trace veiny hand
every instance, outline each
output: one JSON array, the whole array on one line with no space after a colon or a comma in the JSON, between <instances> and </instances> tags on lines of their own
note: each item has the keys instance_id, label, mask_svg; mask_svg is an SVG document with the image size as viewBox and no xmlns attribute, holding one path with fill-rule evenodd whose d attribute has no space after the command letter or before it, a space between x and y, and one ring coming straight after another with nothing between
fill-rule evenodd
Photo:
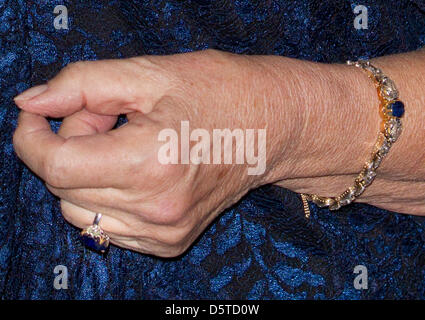
<instances>
[{"instance_id":1,"label":"veiny hand","mask_svg":"<svg viewBox=\"0 0 425 320\"><path fill-rule=\"evenodd\" d=\"M377 110L378 100L373 85L361 71L344 65L327 65L279 57L243 56L209 50L188 54L75 63L67 67L46 85L32 88L16 98L17 105L22 109L14 139L17 155L46 182L49 189L60 198L64 217L71 223L81 228L91 225L96 211L105 214L100 224L116 245L145 253L166 257L176 256L184 252L219 213L242 197L250 189L268 183L277 183L297 192L313 193L325 196L335 196L349 187L371 151L376 139L380 121ZM379 168L377 178L357 201L404 213L425 215L425 133L422 126L425 121L423 88L425 69L425 52L377 59L376 64L397 83L406 106L403 133ZM180 133L181 121L188 120L191 129L202 128L211 133L213 129L267 129L266 169L262 175L247 175L248 164L160 164L157 153L165 143L157 140L160 130L170 128ZM52 134L45 116L65 117L58 135ZM119 114L127 114L128 124L111 131Z\"/></svg>"},{"instance_id":2,"label":"veiny hand","mask_svg":"<svg viewBox=\"0 0 425 320\"><path fill-rule=\"evenodd\" d=\"M267 172L256 176L247 174L247 164L189 164L185 165L161 164L158 159L158 149L166 143L157 139L161 130L170 128L180 133L181 120L188 120L191 129L202 128L208 130L230 128L265 128L268 120L264 115L266 104L251 92L250 87L262 87L254 83L262 79L252 77L250 73L260 66L253 65L248 59L214 51L164 57L146 57L70 64L46 85L32 88L16 99L17 105L24 110L20 114L18 127L14 136L14 143L17 154L31 169L45 181L49 190L60 198L63 216L72 224L81 228L91 225L96 212L104 213L100 225L111 238L111 242L119 246L150 254L166 257L180 255L222 210L235 202L251 188L265 183ZM52 132L45 116L65 117L57 136ZM119 114L127 114L128 123L111 131Z\"/></svg>"}]
</instances>

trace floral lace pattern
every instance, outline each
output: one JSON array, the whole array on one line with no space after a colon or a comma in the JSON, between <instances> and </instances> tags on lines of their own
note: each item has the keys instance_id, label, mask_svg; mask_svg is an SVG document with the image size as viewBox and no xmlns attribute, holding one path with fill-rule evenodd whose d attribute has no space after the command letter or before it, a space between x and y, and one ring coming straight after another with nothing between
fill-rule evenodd
<instances>
[{"instance_id":1,"label":"floral lace pattern","mask_svg":"<svg viewBox=\"0 0 425 320\"><path fill-rule=\"evenodd\" d=\"M277 0L139 0L41 1L6 0L0 2L0 297L6 299L315 299L425 298L425 224L422 219L383 210L363 204L352 204L336 213L313 206L310 220L304 219L301 200L298 195L288 190L272 186L265 186L249 193L237 204L224 212L183 256L173 259L158 259L112 246L106 257L84 249L78 238L79 230L67 224L61 216L58 199L49 193L42 182L19 161L13 151L12 138L18 113L11 98L28 87L42 83L56 74L63 67L72 61L118 58L147 54L165 54L213 48L247 54L273 54L326 62L339 62L349 59L364 58L417 49L425 44L425 6L422 0L384 1L362 1L369 9L369 30L356 30L353 26L355 1ZM66 5L69 13L69 30L56 30L53 25L55 5ZM368 290L356 290L353 285L355 265L366 265L369 277ZM54 290L54 268L58 265L67 266L69 276L68 290ZM57 128L60 122L54 121L51 126Z\"/></svg>"}]
</instances>

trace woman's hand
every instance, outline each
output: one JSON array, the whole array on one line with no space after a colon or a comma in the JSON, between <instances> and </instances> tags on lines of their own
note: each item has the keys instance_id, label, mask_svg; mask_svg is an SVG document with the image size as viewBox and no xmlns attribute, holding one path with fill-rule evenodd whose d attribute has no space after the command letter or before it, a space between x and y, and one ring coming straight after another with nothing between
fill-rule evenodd
<instances>
[{"instance_id":1,"label":"woman's hand","mask_svg":"<svg viewBox=\"0 0 425 320\"><path fill-rule=\"evenodd\" d=\"M277 183L295 191L332 196L344 190L360 170L375 142L379 127L378 100L372 83L360 70L342 65L326 65L279 57L241 56L208 50L201 52L160 57L145 57L73 64L66 68L46 85L34 88L15 99L22 110L14 140L17 155L46 182L49 189L60 198L64 217L74 225L84 228L91 224L96 211L105 214L100 224L115 244L141 252L166 257L180 255L220 212L235 202L250 189L268 183ZM416 214L425 214L424 113L419 111L424 100L420 86L424 83L422 74L415 69L425 70L424 60L412 54L410 58L405 56L378 59L377 63L398 85L407 110L404 122L404 132L378 170L378 177L358 200L387 209ZM232 155L232 164L213 164L213 144L209 147L211 164L185 162L180 151L186 149L179 139L179 164L163 164L165 142L158 138L163 129L172 129L180 135L182 121L188 121L190 129L205 129L212 139L214 129L240 129L247 140L247 129L256 129L253 153L259 156L256 164L249 164L245 153L243 164L236 164L237 143L223 152ZM65 117L58 135L52 133L44 116ZM126 114L129 121L125 126L112 130L119 114ZM266 128L266 149L259 147L258 131ZM252 167L257 167L256 174L247 174ZM190 150L197 142L191 141Z\"/></svg>"},{"instance_id":2,"label":"woman's hand","mask_svg":"<svg viewBox=\"0 0 425 320\"><path fill-rule=\"evenodd\" d=\"M273 117L267 101L264 77L267 72L247 58L213 51L204 52L163 57L152 57L78 63L68 66L46 85L33 88L15 99L18 106L24 110L20 115L19 124L14 136L14 143L17 154L31 169L45 181L49 190L60 198L63 216L72 224L81 228L91 225L96 212L104 213L100 225L111 238L111 243L141 252L166 257L180 255L221 211L235 202L250 189L266 183L268 174L265 145L259 145L258 131L250 138L245 129L265 129ZM236 142L225 148L218 164L213 164L213 149L208 144L204 162L195 165L197 153L187 162L184 142L178 140L175 146L179 153L178 164L166 164L166 145L174 141L160 141L171 129L181 136L182 121L191 131L199 128L210 134L212 144L214 129L240 129L243 134L242 157L250 145L254 156L259 155L258 162L236 164ZM52 132L45 116L65 117L57 136ZM128 123L112 131L118 114L127 114ZM187 154L192 151L197 142L191 140ZM233 164L223 164L229 153Z\"/></svg>"}]
</instances>

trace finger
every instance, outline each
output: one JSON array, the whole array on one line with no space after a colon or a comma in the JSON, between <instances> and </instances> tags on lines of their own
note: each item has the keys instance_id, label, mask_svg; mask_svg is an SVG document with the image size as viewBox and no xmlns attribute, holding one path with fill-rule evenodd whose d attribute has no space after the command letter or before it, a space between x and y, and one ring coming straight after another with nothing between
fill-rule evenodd
<instances>
[{"instance_id":1,"label":"finger","mask_svg":"<svg viewBox=\"0 0 425 320\"><path fill-rule=\"evenodd\" d=\"M107 234L117 240L131 240L136 237L148 239L147 242L155 242L149 237L152 237L151 231L157 227L151 224L145 224L142 222L137 220L131 216L128 216L126 212L120 212L119 216L113 216L118 212L105 208L101 208L101 210L87 208L61 198L61 208L62 214L67 221L77 227L83 229L93 224L96 213L102 213L102 218L99 225Z\"/></svg>"},{"instance_id":2,"label":"finger","mask_svg":"<svg viewBox=\"0 0 425 320\"><path fill-rule=\"evenodd\" d=\"M117 115L137 111L149 113L159 98L163 96L165 90L168 86L167 78L162 76L163 70L147 60L142 58L133 58L129 59L78 62L69 65L45 85L31 88L15 98L15 102L21 109L49 117L65 117L85 108L94 113L106 115Z\"/></svg>"},{"instance_id":3,"label":"finger","mask_svg":"<svg viewBox=\"0 0 425 320\"><path fill-rule=\"evenodd\" d=\"M99 133L103 133L108 131L113 128L117 120L117 116L108 116L96 114L90 112L85 109L77 112L70 116L65 117L58 132L59 135L65 138L68 138L74 136L89 135Z\"/></svg>"},{"instance_id":4,"label":"finger","mask_svg":"<svg viewBox=\"0 0 425 320\"><path fill-rule=\"evenodd\" d=\"M136 241L136 237L130 235L131 230L129 229L127 225L103 212L102 212L102 217L99 222L99 226L110 238L110 243L126 249L133 250L147 254L154 254L151 249L158 246L155 240L148 238L139 237ZM88 210L65 200L61 200L61 209L64 219L71 224L81 229L85 229L93 224L97 211ZM143 250L141 246L146 249Z\"/></svg>"},{"instance_id":5,"label":"finger","mask_svg":"<svg viewBox=\"0 0 425 320\"><path fill-rule=\"evenodd\" d=\"M131 124L119 128L102 134L73 137L66 139L52 132L48 123L43 117L25 112L22 112L19 118L19 124L14 136L15 149L20 158L38 175L50 185L60 188L101 188L106 187L127 188L132 176L128 172L143 171L149 170L143 164L145 160L152 156L149 145L154 139L147 134L138 136L139 128ZM137 148L138 144L142 147Z\"/></svg>"},{"instance_id":6,"label":"finger","mask_svg":"<svg viewBox=\"0 0 425 320\"><path fill-rule=\"evenodd\" d=\"M124 213L119 220L102 211L102 216L99 225L110 238L111 243L127 249L134 250L142 253L155 255L165 257L171 257L176 256L176 252L181 253L180 245L171 240L176 233L174 230L164 226L158 226L137 221L132 222ZM67 201L61 199L61 208L64 218L73 225L81 229L86 228L93 224L97 211L91 211Z\"/></svg>"},{"instance_id":7,"label":"finger","mask_svg":"<svg viewBox=\"0 0 425 320\"><path fill-rule=\"evenodd\" d=\"M83 229L88 227L93 224L96 212L83 208L65 200L61 200L61 208L62 214L67 221L71 224L79 228ZM114 236L120 237L128 233L128 226L124 224L119 220L109 215L102 211L102 218L98 225L110 236Z\"/></svg>"},{"instance_id":8,"label":"finger","mask_svg":"<svg viewBox=\"0 0 425 320\"><path fill-rule=\"evenodd\" d=\"M53 133L48 122L44 117L22 111L19 116L18 121L18 125L13 137L13 142L15 151L21 160L26 163L31 170L41 177L46 177L48 174L48 166L47 161L53 158L55 151L60 149L65 142L65 139Z\"/></svg>"},{"instance_id":9,"label":"finger","mask_svg":"<svg viewBox=\"0 0 425 320\"><path fill-rule=\"evenodd\" d=\"M123 215L124 212L130 215L135 216L139 219L143 219L143 215L141 211L149 212L150 207L143 208L139 205L137 205L137 200L140 200L140 196L133 195L129 195L129 192L124 192L124 191L112 188L92 189L65 189L57 188L47 185L48 190L59 198L83 207L92 211L109 213L108 215L118 218Z\"/></svg>"}]
</instances>

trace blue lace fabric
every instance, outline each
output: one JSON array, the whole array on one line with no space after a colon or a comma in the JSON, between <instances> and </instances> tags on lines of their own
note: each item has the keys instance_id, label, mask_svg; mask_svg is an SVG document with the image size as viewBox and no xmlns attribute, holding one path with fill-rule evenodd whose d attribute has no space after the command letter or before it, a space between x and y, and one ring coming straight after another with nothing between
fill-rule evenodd
<instances>
[{"instance_id":1,"label":"blue lace fabric","mask_svg":"<svg viewBox=\"0 0 425 320\"><path fill-rule=\"evenodd\" d=\"M66 65L73 61L185 52L212 48L244 54L270 54L331 63L415 50L425 45L425 4L423 0L365 0L361 3L368 7L368 29L358 30L353 27L355 1L277 0L134 0L46 1L2 0L0 4L0 239L0 298L5 299L384 299L425 299L425 222L421 219L357 203L343 208L337 213L311 205L312 214L309 220L304 219L301 200L298 195L288 190L274 186L265 186L250 192L242 200L219 216L184 255L174 259L162 259L137 253L112 246L107 255L101 255L84 248L78 238L79 230L65 222L61 215L58 199L47 191L42 181L17 159L12 146L12 135L17 123L18 111L11 98L29 87L45 82ZM53 25L55 5L66 5L69 15L69 30L56 30ZM368 271L368 290L358 290L353 286L356 265L365 265ZM68 290L56 290L53 286L57 264L68 268ZM52 121L52 127L57 128L60 122Z\"/></svg>"}]
</instances>

